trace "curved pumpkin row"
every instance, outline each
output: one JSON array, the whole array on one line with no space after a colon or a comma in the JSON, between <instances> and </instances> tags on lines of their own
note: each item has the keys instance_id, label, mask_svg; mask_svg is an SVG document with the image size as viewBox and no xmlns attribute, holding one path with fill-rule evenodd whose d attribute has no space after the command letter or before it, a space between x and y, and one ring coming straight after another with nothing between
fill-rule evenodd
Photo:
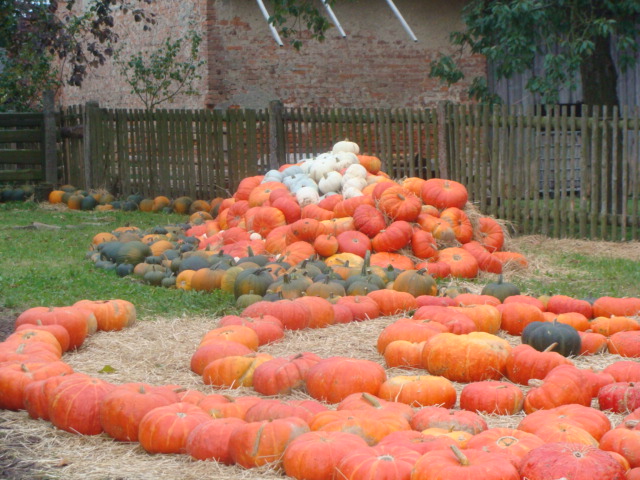
<instances>
[{"instance_id":1,"label":"curved pumpkin row","mask_svg":"<svg viewBox=\"0 0 640 480\"><path fill-rule=\"evenodd\" d=\"M99 418L110 418L100 424L110 425L115 435L120 425L117 417L109 417L111 411L124 404L135 404L133 398L155 399L155 406L141 417L137 429L138 441L151 453L189 453L196 458L227 458L229 463L235 463L247 468L273 462L282 463L289 474L295 475L293 453L287 453L290 445L299 445L294 440L303 436L309 429L314 432L337 432L357 426L362 435L349 437L352 441L386 445L403 444L404 440L419 434L425 440L415 445L433 445L442 434L457 446L464 448L463 455L474 459L475 451L469 444L473 441L480 445L480 439L474 440L482 432L493 433L479 417L469 417L480 421L479 430L466 431L465 423L443 424L438 416L443 414L450 422L463 414L451 410L433 407L422 408L406 417L408 411L393 414L379 411L383 406L399 412L398 402L385 403L384 397L379 399L357 392L341 397L339 409L343 414L328 410L320 404L292 405L289 411L279 403L275 406L285 410L279 414L274 413L274 405L261 406L262 413L258 413L260 400L256 398L244 401L244 405L235 411L244 420L231 420L227 418L211 421L212 412L225 410L227 414L234 410L223 405L238 403L215 394L205 396L196 392L174 392L171 387L153 387L139 384L115 386L76 374L67 379L56 375L56 380L44 380L52 386L57 383L51 403L61 408L69 406L67 398L82 392L82 404L94 406L93 414L83 419L82 425L87 427L89 417L95 421L97 410ZM436 390L437 377L419 379L394 377L381 383L378 391L389 398L398 398L398 390L411 391L410 385L428 382L432 390ZM598 437L603 445L610 445L613 452L625 445L635 437L609 430L604 434L587 424L583 424L592 432L591 437ZM334 358L318 361L315 365L325 364L319 369L331 372L334 383L338 374L337 370L344 369L351 374L360 361ZM591 446L589 452L596 458L599 454L597 465L608 467L610 472L620 471L611 461L612 455L602 457L601 450ZM404 456L414 456L409 463L413 471L419 471L420 462L435 461L436 455L417 454L408 453ZM554 441L560 438L567 438L567 428L540 432L534 435ZM265 440L261 450L254 455L247 455L247 442L255 445L258 438ZM522 454L517 463L521 469L530 464L528 453L538 447L531 447ZM178 418L183 435L163 436L161 432L177 426ZM451 450L445 441L439 440L438 455L446 457ZM332 394L332 390L326 390L324 375L318 375L319 391ZM274 445L266 440L278 431L282 434ZM594 416L581 410L576 416L583 420ZM369 412L362 415L357 414L360 408L371 408ZM80 431L81 425L77 422L69 429ZM282 421L273 419L273 414L285 416ZM53 415L52 421L61 422L51 408ZM251 347L259 345L260 340L252 340ZM577 433L574 428L571 438L575 441ZM368 375L375 375L365 368L360 367ZM580 443L581 452L589 448ZM154 434L147 433L147 428L156 430ZM636 460L632 457L624 460L630 463ZM477 383L471 383L466 387L475 388ZM338 400L333 397L326 397L326 400ZM557 445L551 452L558 453ZM202 406L194 407L192 403L197 403ZM489 387L486 381L481 387ZM567 414L563 412L561 417L566 418ZM373 416L376 411L375 420L371 422ZM310 434L303 439L308 441ZM512 468L515 462L509 461ZM518 437L523 434L512 433ZM213 443L213 438L220 440ZM271 418L265 421L264 416ZM629 429L618 429L625 432ZM326 434L318 433L314 436Z\"/></svg>"}]
</instances>

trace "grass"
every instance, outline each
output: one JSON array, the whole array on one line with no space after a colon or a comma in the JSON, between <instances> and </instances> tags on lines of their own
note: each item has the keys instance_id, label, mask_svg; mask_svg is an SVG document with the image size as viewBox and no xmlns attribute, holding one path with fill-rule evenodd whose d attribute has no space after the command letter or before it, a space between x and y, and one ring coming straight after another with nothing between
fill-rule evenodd
<instances>
[{"instance_id":1,"label":"grass","mask_svg":"<svg viewBox=\"0 0 640 480\"><path fill-rule=\"evenodd\" d=\"M85 257L94 234L130 224L142 229L184 222L187 218L181 215L134 212L87 212L48 208L27 202L0 204L0 307L15 313L34 306L53 306L68 305L82 299L122 298L134 302L141 318L151 319L155 316L213 316L234 310L233 297L220 291L209 293L185 291L151 287L130 278L118 278L115 273L97 269ZM507 279L518 285L523 292L535 295L563 294L579 298L604 296L640 296L640 247L635 243L591 242L549 239L542 237L524 237L513 241L515 247L530 259L531 267L525 271L509 275ZM494 277L486 275L470 283L474 289L479 289ZM37 223L60 227L56 229L38 229L20 228Z\"/></svg>"},{"instance_id":2,"label":"grass","mask_svg":"<svg viewBox=\"0 0 640 480\"><path fill-rule=\"evenodd\" d=\"M69 305L81 299L98 299L119 298L128 300L135 304L140 318L152 318L157 315L183 316L188 315L216 315L223 311L233 308L233 297L220 291L209 293L154 288L129 278L119 278L115 273L94 268L93 263L84 258L95 234L129 224L143 228L178 223L186 220L186 216L132 212L90 212L44 209L33 203L0 203L0 307L13 311L21 311L32 306L56 306ZM15 228L27 226L37 223L61 227L57 229L35 229Z\"/></svg>"}]
</instances>

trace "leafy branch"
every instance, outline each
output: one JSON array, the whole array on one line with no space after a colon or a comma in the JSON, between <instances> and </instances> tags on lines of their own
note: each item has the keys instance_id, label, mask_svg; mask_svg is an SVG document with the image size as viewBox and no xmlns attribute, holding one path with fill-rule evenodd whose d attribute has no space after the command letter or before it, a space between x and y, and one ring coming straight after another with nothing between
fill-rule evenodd
<instances>
[{"instance_id":1,"label":"leafy branch","mask_svg":"<svg viewBox=\"0 0 640 480\"><path fill-rule=\"evenodd\" d=\"M121 48L115 52L115 61L127 83L131 88L131 92L139 98L147 110L151 110L165 102L172 102L179 94L190 95L195 95L199 94L195 87L195 82L201 78L197 70L205 64L205 60L199 60L199 48L202 41L202 36L192 29L185 36L174 41L167 37L157 50L138 52L125 59ZM184 49L185 41L188 45L188 52L185 60L179 60Z\"/></svg>"}]
</instances>

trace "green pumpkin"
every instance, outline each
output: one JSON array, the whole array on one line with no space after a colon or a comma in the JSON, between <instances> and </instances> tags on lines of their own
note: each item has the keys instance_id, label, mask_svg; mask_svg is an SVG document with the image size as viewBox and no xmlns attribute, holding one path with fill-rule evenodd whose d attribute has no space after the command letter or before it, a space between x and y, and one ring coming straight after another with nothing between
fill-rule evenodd
<instances>
[{"instance_id":1,"label":"green pumpkin","mask_svg":"<svg viewBox=\"0 0 640 480\"><path fill-rule=\"evenodd\" d=\"M197 255L193 255L186 258L183 258L179 266L179 272L186 270L192 270L196 271L203 268L209 268L210 264L208 258L201 256Z\"/></svg>"},{"instance_id":2,"label":"green pumpkin","mask_svg":"<svg viewBox=\"0 0 640 480\"><path fill-rule=\"evenodd\" d=\"M93 196L88 196L83 198L80 205L81 205L81 210L93 210L98 204L98 203Z\"/></svg>"},{"instance_id":3,"label":"green pumpkin","mask_svg":"<svg viewBox=\"0 0 640 480\"><path fill-rule=\"evenodd\" d=\"M252 293L243 294L238 297L236 301L236 307L239 309L244 309L256 302L263 300L263 296Z\"/></svg>"},{"instance_id":4,"label":"green pumpkin","mask_svg":"<svg viewBox=\"0 0 640 480\"><path fill-rule=\"evenodd\" d=\"M252 292L257 295L265 295L269 287L274 280L268 269L262 268L249 268L239 273L235 280L234 287L234 295L236 299L240 296Z\"/></svg>"},{"instance_id":5,"label":"green pumpkin","mask_svg":"<svg viewBox=\"0 0 640 480\"><path fill-rule=\"evenodd\" d=\"M503 277L500 275L497 282L487 284L482 290L480 294L493 296L497 298L502 302L509 296L520 295L520 290L515 284L507 282L503 282Z\"/></svg>"},{"instance_id":6,"label":"green pumpkin","mask_svg":"<svg viewBox=\"0 0 640 480\"><path fill-rule=\"evenodd\" d=\"M150 247L142 242L138 241L131 241L123 244L118 250L116 258L117 263L126 263L135 265L139 263L144 262L145 258L151 255Z\"/></svg>"},{"instance_id":7,"label":"green pumpkin","mask_svg":"<svg viewBox=\"0 0 640 480\"><path fill-rule=\"evenodd\" d=\"M170 276L165 276L161 283L161 286L165 288L175 288L176 282L176 277L172 275Z\"/></svg>"},{"instance_id":8,"label":"green pumpkin","mask_svg":"<svg viewBox=\"0 0 640 480\"><path fill-rule=\"evenodd\" d=\"M165 277L167 276L165 271L155 270L150 270L145 273L143 277L143 281L148 284L156 286L160 286Z\"/></svg>"},{"instance_id":9,"label":"green pumpkin","mask_svg":"<svg viewBox=\"0 0 640 480\"><path fill-rule=\"evenodd\" d=\"M134 266L130 264L121 264L116 266L116 274L120 277L124 277L132 274L134 269Z\"/></svg>"},{"instance_id":10,"label":"green pumpkin","mask_svg":"<svg viewBox=\"0 0 640 480\"><path fill-rule=\"evenodd\" d=\"M581 348L581 340L580 336L575 328L569 325L558 322L554 320L553 322L533 322L526 326L522 334L522 343L529 345L539 351L544 351L550 346L555 343L557 344L551 351L557 352L566 357L569 356L579 355Z\"/></svg>"}]
</instances>

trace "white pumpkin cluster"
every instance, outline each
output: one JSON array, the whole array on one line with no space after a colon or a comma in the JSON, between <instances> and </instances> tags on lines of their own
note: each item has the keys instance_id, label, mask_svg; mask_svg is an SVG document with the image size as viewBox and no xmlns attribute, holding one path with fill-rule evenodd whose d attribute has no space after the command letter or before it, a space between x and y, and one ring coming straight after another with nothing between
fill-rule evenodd
<instances>
[{"instance_id":1,"label":"white pumpkin cluster","mask_svg":"<svg viewBox=\"0 0 640 480\"><path fill-rule=\"evenodd\" d=\"M363 195L362 191L367 185L369 175L367 171L359 162L357 155L360 150L357 144L347 140L336 142L330 152L323 153L313 158L305 159L298 164L281 171L277 170L271 170L266 173L262 183L274 181L283 183L296 198L301 207L317 203L327 196L340 194L346 199Z\"/></svg>"}]
</instances>

